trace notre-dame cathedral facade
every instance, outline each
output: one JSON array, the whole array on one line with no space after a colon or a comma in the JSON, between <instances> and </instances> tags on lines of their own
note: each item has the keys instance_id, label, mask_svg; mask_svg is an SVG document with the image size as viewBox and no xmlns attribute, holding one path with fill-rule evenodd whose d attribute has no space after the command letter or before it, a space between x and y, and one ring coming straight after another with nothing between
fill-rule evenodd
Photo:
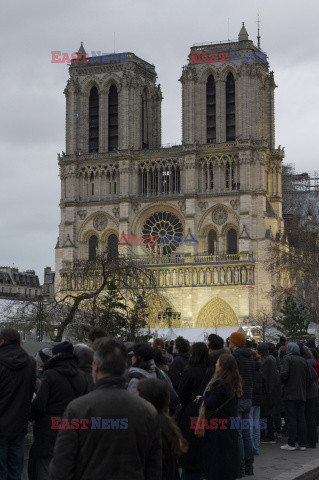
<instances>
[{"instance_id":1,"label":"notre-dame cathedral facade","mask_svg":"<svg viewBox=\"0 0 319 480\"><path fill-rule=\"evenodd\" d=\"M69 69L70 77L65 90L66 102L66 150L59 158L61 181L61 220L56 253L56 294L79 291L96 287L97 277L84 278L82 264L107 248L127 252L154 270L167 302L174 312L173 327L233 326L244 324L250 316L255 316L260 312L272 313L273 303L270 293L277 280L263 262L270 256L270 243L283 236L281 178L283 150L275 147L274 98L275 81L267 61L257 61L261 50L250 40L243 24L237 40L191 47L188 65L183 67L180 80L182 87L182 145L165 148L161 146L161 108L162 94L154 66L131 53L126 54L125 61L98 62L92 57L85 62L72 62ZM161 313L156 311L150 320L150 326L164 326ZM149 237L158 237L157 242L139 241ZM123 238L134 240L131 245L123 245ZM85 52L82 45L79 52Z\"/></svg>"}]
</instances>

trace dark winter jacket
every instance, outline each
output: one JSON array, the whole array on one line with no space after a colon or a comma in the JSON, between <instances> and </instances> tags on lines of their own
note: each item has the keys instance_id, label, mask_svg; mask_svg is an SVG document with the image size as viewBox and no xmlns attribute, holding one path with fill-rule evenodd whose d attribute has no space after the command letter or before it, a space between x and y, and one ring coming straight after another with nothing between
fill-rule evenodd
<instances>
[{"instance_id":1,"label":"dark winter jacket","mask_svg":"<svg viewBox=\"0 0 319 480\"><path fill-rule=\"evenodd\" d=\"M54 444L57 436L58 430L52 428L52 422L51 417L62 417L64 410L71 400L88 392L88 384L86 376L77 366L75 356L71 353L57 354L47 363L45 367L42 381L36 397L32 402L31 411L32 419L35 419L34 432L34 442L32 450L35 457L52 456Z\"/></svg>"},{"instance_id":2,"label":"dark winter jacket","mask_svg":"<svg viewBox=\"0 0 319 480\"><path fill-rule=\"evenodd\" d=\"M262 356L261 361L261 369L263 380L263 394L261 406L261 416L269 416L275 413L280 413L283 408L282 404L281 395L282 388L280 380L280 374L277 362L273 355L268 355Z\"/></svg>"},{"instance_id":3,"label":"dark winter jacket","mask_svg":"<svg viewBox=\"0 0 319 480\"><path fill-rule=\"evenodd\" d=\"M180 478L178 466L177 459L172 453L171 446L168 440L162 432L161 438L162 442L162 480L180 480Z\"/></svg>"},{"instance_id":4,"label":"dark winter jacket","mask_svg":"<svg viewBox=\"0 0 319 480\"><path fill-rule=\"evenodd\" d=\"M74 418L91 419L87 429L70 430L60 430L57 439L54 450L54 457L50 465L50 480L101 480L107 478L114 480L162 480L162 460L161 437L158 414L153 406L145 400L125 390L125 380L121 377L104 377L97 382L93 391L86 395L71 402L65 412L64 417L70 420ZM104 428L91 428L93 423L103 425L104 418Z\"/></svg>"},{"instance_id":5,"label":"dark winter jacket","mask_svg":"<svg viewBox=\"0 0 319 480\"><path fill-rule=\"evenodd\" d=\"M236 349L233 353L238 365L239 373L241 375L243 386L243 392L242 399L252 399L254 378L255 372L254 361L252 352L249 348L241 347Z\"/></svg>"},{"instance_id":6,"label":"dark winter jacket","mask_svg":"<svg viewBox=\"0 0 319 480\"><path fill-rule=\"evenodd\" d=\"M311 379L310 369L306 360L298 354L293 354L289 355L286 355L282 364L280 374L280 378L283 385L283 396L284 400L306 401L306 396L307 388L314 382Z\"/></svg>"},{"instance_id":7,"label":"dark winter jacket","mask_svg":"<svg viewBox=\"0 0 319 480\"><path fill-rule=\"evenodd\" d=\"M318 378L316 370L316 363L314 359L309 358L307 361L309 368L310 372L309 373L312 380L312 382L308 387L306 393L306 399L308 400L319 397L318 396L318 388L315 383L316 382Z\"/></svg>"},{"instance_id":8,"label":"dark winter jacket","mask_svg":"<svg viewBox=\"0 0 319 480\"><path fill-rule=\"evenodd\" d=\"M172 364L170 365L170 369L168 375L170 378L172 382L174 389L177 390L180 381L182 376L182 374L188 363L189 355L188 353L177 353L174 357Z\"/></svg>"},{"instance_id":9,"label":"dark winter jacket","mask_svg":"<svg viewBox=\"0 0 319 480\"><path fill-rule=\"evenodd\" d=\"M215 420L219 428L215 429L206 429L203 440L202 461L205 478L217 480L232 480L238 478L238 473L240 469L240 463L238 443L238 432L236 428L236 424L230 425L236 420L238 404L238 400L235 396L224 406L217 413L216 410L230 398L229 389L222 383L218 381L212 384L211 390L206 392L204 403L208 425L211 426L211 419ZM219 419L224 419L224 424L228 428L224 429L220 428Z\"/></svg>"},{"instance_id":10,"label":"dark winter jacket","mask_svg":"<svg viewBox=\"0 0 319 480\"><path fill-rule=\"evenodd\" d=\"M263 398L263 379L261 367L261 361L259 360L254 360L255 369L254 376L253 394L252 397L252 406L261 406L261 405Z\"/></svg>"},{"instance_id":11,"label":"dark winter jacket","mask_svg":"<svg viewBox=\"0 0 319 480\"><path fill-rule=\"evenodd\" d=\"M24 349L19 345L5 345L0 348L0 435L26 435L27 431L27 424L31 403L33 393L35 389L35 385L36 375L35 370L36 366Z\"/></svg>"},{"instance_id":12,"label":"dark winter jacket","mask_svg":"<svg viewBox=\"0 0 319 480\"><path fill-rule=\"evenodd\" d=\"M192 428L191 430L191 417L198 417L199 405L193 402L197 395L202 395L211 377L206 367L187 366L184 371L177 391L182 404L182 407L178 417L178 425L182 432L183 436L187 441L189 445L189 449L179 460L179 467L194 471L199 471L201 467L201 452L202 440L196 437Z\"/></svg>"}]
</instances>

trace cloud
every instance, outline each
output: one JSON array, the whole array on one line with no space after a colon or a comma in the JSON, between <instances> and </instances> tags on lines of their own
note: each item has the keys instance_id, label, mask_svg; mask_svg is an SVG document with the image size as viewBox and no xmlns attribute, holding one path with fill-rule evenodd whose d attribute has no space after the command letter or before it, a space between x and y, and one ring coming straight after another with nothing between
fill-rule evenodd
<instances>
[{"instance_id":1,"label":"cloud","mask_svg":"<svg viewBox=\"0 0 319 480\"><path fill-rule=\"evenodd\" d=\"M51 63L51 50L59 50L71 53L79 48L82 40L87 51L113 51L115 34L115 51L130 51L155 65L164 98L162 106L162 143L181 143L181 86L179 80L191 46L195 43L225 40L229 37L236 39L243 20L251 38L256 42L258 9L261 16L262 48L266 51L278 85L276 92L276 143L286 146L287 161L296 164L296 170L315 170L317 166L317 154L313 146L313 133L317 123L318 98L319 88L317 79L319 66L316 43L313 36L316 31L319 5L310 0L299 2L281 1L229 0L223 3L209 0L163 0L159 2L152 0L97 0L94 4L83 1L49 1L32 0L28 2L7 2L2 20L1 33L7 47L2 49L0 71L3 86L0 93L1 202L3 207L1 218L1 263L16 265L20 268L35 268L39 274L46 265L54 265L54 247L58 231L60 191L56 153L65 149L65 99L63 93L68 77L67 65Z\"/></svg>"}]
</instances>

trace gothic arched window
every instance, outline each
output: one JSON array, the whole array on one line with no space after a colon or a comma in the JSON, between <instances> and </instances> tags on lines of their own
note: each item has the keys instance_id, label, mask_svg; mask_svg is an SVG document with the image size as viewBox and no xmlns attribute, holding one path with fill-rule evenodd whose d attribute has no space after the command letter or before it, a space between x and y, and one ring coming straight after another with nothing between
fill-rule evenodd
<instances>
[{"instance_id":1,"label":"gothic arched window","mask_svg":"<svg viewBox=\"0 0 319 480\"><path fill-rule=\"evenodd\" d=\"M107 254L108 260L114 259L118 257L118 239L117 235L113 234L112 234L108 237L107 248Z\"/></svg>"},{"instance_id":2,"label":"gothic arched window","mask_svg":"<svg viewBox=\"0 0 319 480\"><path fill-rule=\"evenodd\" d=\"M118 146L118 94L116 86L112 84L109 90L108 101L108 151L117 150Z\"/></svg>"},{"instance_id":3,"label":"gothic arched window","mask_svg":"<svg viewBox=\"0 0 319 480\"><path fill-rule=\"evenodd\" d=\"M235 119L235 83L233 75L229 73L226 80L226 141L231 141L235 140L235 124L236 126Z\"/></svg>"},{"instance_id":4,"label":"gothic arched window","mask_svg":"<svg viewBox=\"0 0 319 480\"><path fill-rule=\"evenodd\" d=\"M231 228L227 233L227 254L236 254L238 253L237 242L237 231L233 228Z\"/></svg>"},{"instance_id":5,"label":"gothic arched window","mask_svg":"<svg viewBox=\"0 0 319 480\"><path fill-rule=\"evenodd\" d=\"M98 239L95 235L92 235L89 240L89 260L91 261L96 260L97 255Z\"/></svg>"},{"instance_id":6,"label":"gothic arched window","mask_svg":"<svg viewBox=\"0 0 319 480\"><path fill-rule=\"evenodd\" d=\"M211 229L208 234L208 254L213 255L217 254L216 253L217 238L216 231L212 229Z\"/></svg>"},{"instance_id":7,"label":"gothic arched window","mask_svg":"<svg viewBox=\"0 0 319 480\"><path fill-rule=\"evenodd\" d=\"M147 99L147 92L146 88L145 88L142 95L141 114L141 127L142 147L143 149L148 148L148 117L147 106L148 108Z\"/></svg>"},{"instance_id":8,"label":"gothic arched window","mask_svg":"<svg viewBox=\"0 0 319 480\"><path fill-rule=\"evenodd\" d=\"M99 151L99 96L98 91L96 87L92 87L90 92L89 101L89 152L91 153Z\"/></svg>"},{"instance_id":9,"label":"gothic arched window","mask_svg":"<svg viewBox=\"0 0 319 480\"><path fill-rule=\"evenodd\" d=\"M216 102L215 83L214 78L211 74L207 79L206 88L206 110L207 132L207 143L216 143Z\"/></svg>"}]
</instances>

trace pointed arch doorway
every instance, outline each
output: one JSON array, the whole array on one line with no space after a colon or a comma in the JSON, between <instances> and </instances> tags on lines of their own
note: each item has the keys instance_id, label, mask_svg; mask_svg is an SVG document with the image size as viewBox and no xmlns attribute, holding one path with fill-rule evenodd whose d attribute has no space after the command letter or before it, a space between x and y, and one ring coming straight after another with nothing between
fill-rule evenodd
<instances>
[{"instance_id":1,"label":"pointed arch doorway","mask_svg":"<svg viewBox=\"0 0 319 480\"><path fill-rule=\"evenodd\" d=\"M237 317L234 311L227 302L217 297L208 301L202 308L197 316L196 325L197 328L204 327L214 327L237 326L239 325Z\"/></svg>"}]
</instances>

